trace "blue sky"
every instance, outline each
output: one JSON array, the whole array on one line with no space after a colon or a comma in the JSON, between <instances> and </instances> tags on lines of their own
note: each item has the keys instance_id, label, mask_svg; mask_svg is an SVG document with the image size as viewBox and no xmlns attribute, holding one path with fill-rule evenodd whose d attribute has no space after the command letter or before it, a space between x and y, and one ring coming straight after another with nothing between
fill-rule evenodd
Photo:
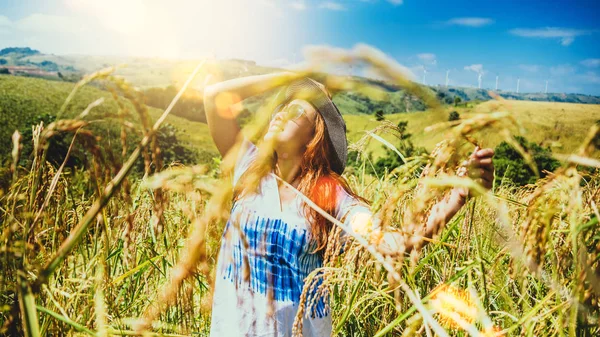
<instances>
[{"instance_id":1,"label":"blue sky","mask_svg":"<svg viewBox=\"0 0 600 337\"><path fill-rule=\"evenodd\" d=\"M520 92L543 92L548 81L548 92L573 92L600 95L600 24L597 18L600 11L600 1L493 1L341 0L333 1L311 0L223 0L217 1L193 0L60 0L50 1L28 0L0 0L0 47L29 46L47 53L72 54L154 56L173 58L192 58L215 54L220 58L234 57L252 59L262 64L285 66L302 60L302 49L308 45L327 45L343 48L351 48L358 43L365 43L378 48L412 71L416 80L423 81L424 70L426 84L443 84L448 70L451 85L478 87L479 76L483 88L494 88L497 75L500 90L514 91L520 78Z\"/></svg>"}]
</instances>

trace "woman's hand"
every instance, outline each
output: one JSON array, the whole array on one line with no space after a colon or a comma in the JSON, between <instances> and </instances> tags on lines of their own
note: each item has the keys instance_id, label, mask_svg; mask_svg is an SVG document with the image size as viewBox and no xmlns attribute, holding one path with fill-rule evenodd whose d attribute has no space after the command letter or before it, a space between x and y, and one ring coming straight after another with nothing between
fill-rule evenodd
<instances>
[{"instance_id":1,"label":"woman's hand","mask_svg":"<svg viewBox=\"0 0 600 337\"><path fill-rule=\"evenodd\" d=\"M470 157L466 165L467 171L467 175L476 182L481 185L484 189L488 190L492 188L494 179L494 167L493 162L494 150L490 148L484 149L476 149ZM469 194L469 190L466 188L456 188L456 192L460 198L464 201Z\"/></svg>"},{"instance_id":2,"label":"woman's hand","mask_svg":"<svg viewBox=\"0 0 600 337\"><path fill-rule=\"evenodd\" d=\"M432 207L431 212L428 218L423 231L419 233L414 233L429 239L441 231L443 228L460 209L465 204L466 198L469 194L469 188L455 187L451 192L449 196ZM494 168L492 159L494 155L494 151L490 148L484 149L476 149L465 164L466 170L462 175L467 175L481 185L484 189L488 190L492 188L494 177ZM390 231L383 233L378 233L377 238L377 250L384 255L393 256L403 253L410 252L416 245L421 246L428 241L411 236L407 239L398 231Z\"/></svg>"}]
</instances>

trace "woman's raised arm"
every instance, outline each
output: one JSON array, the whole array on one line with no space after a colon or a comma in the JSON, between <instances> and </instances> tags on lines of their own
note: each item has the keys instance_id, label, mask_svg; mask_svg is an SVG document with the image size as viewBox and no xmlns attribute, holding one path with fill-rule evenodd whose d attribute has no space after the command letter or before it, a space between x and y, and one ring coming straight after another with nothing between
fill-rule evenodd
<instances>
[{"instance_id":1,"label":"woman's raised arm","mask_svg":"<svg viewBox=\"0 0 600 337\"><path fill-rule=\"evenodd\" d=\"M351 223L354 231L366 236L374 235L377 240L377 249L385 255L395 255L401 253L408 253L414 249L419 248L426 244L429 240L440 232L445 226L464 205L469 192L464 188L455 187L446 198L440 201L432 207L429 217L420 232L416 233L402 233L398 231L390 231L383 233L373 233L368 229L362 229L361 224L370 223L367 217L358 215ZM494 167L492 159L494 155L494 150L490 148L486 149L478 149L471 155L467 168L467 174L485 189L488 190L492 188L494 177ZM378 215L371 216L376 219Z\"/></svg>"},{"instance_id":2,"label":"woman's raised arm","mask_svg":"<svg viewBox=\"0 0 600 337\"><path fill-rule=\"evenodd\" d=\"M205 88L204 93L204 108L211 136L221 155L224 157L234 144L241 130L236 121L237 114L242 110L235 104L249 97L259 94L290 82L302 76L299 74L288 72L279 73L266 74L233 79L211 85Z\"/></svg>"}]
</instances>

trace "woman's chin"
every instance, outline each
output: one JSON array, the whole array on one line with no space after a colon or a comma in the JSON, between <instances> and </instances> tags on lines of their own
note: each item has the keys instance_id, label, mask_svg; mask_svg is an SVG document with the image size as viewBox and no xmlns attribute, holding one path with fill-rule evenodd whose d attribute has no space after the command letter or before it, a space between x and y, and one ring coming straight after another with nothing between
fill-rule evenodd
<instances>
[{"instance_id":1,"label":"woman's chin","mask_svg":"<svg viewBox=\"0 0 600 337\"><path fill-rule=\"evenodd\" d=\"M270 131L266 133L263 138L263 141L269 141L273 139L275 135L274 132Z\"/></svg>"},{"instance_id":2,"label":"woman's chin","mask_svg":"<svg viewBox=\"0 0 600 337\"><path fill-rule=\"evenodd\" d=\"M282 143L280 142L285 142L282 138L282 132L278 130L271 130L267 132L263 138L264 141L270 141L277 142Z\"/></svg>"}]
</instances>

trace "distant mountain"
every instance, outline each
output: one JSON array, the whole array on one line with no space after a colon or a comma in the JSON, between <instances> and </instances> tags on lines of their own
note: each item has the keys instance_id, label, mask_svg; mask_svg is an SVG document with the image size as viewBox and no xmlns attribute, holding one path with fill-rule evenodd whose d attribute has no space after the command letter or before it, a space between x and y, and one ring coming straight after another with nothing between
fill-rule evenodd
<instances>
[{"instance_id":1,"label":"distant mountain","mask_svg":"<svg viewBox=\"0 0 600 337\"><path fill-rule=\"evenodd\" d=\"M464 87L458 87L437 85L435 86L428 86L437 96L439 100L449 104L453 103L455 97L459 97L462 101L487 101L495 98L491 95L497 95L506 99L530 101L541 101L570 103L593 104L600 104L600 97L591 95L568 93L520 93L504 91L501 90L497 91L487 89L483 89ZM353 79L365 82L369 84L377 86L386 91L391 92L402 91L402 88L392 83L383 81L360 77L354 77Z\"/></svg>"},{"instance_id":2,"label":"distant mountain","mask_svg":"<svg viewBox=\"0 0 600 337\"><path fill-rule=\"evenodd\" d=\"M493 91L485 89L458 87L431 86L431 88L438 93L438 98L450 97L448 103L457 96L460 97L462 101L486 101L494 98L489 94L492 92L506 99L534 101L562 102L569 103L600 104L600 97L581 94L549 93L520 93L501 91Z\"/></svg>"},{"instance_id":3,"label":"distant mountain","mask_svg":"<svg viewBox=\"0 0 600 337\"><path fill-rule=\"evenodd\" d=\"M18 47L8 47L10 48L5 48L1 50L0 51L0 56L4 56L6 55L13 54L25 56L40 54L41 53L37 50L32 49L28 47L22 47L24 48Z\"/></svg>"},{"instance_id":4,"label":"distant mountain","mask_svg":"<svg viewBox=\"0 0 600 337\"><path fill-rule=\"evenodd\" d=\"M596 104L600 104L600 97L596 96L580 94L576 94L568 93L570 94L560 93L550 93L546 94L542 93L522 93L500 92L499 94L503 97L509 99L535 101L563 102L573 103Z\"/></svg>"}]
</instances>

